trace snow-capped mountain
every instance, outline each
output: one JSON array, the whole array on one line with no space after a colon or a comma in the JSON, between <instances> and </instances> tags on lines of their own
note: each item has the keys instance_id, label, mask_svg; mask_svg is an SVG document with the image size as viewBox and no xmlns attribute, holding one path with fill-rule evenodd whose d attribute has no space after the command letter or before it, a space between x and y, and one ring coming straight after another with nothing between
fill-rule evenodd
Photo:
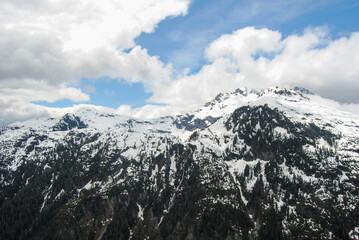
<instances>
[{"instance_id":1,"label":"snow-capped mountain","mask_svg":"<svg viewBox=\"0 0 359 240\"><path fill-rule=\"evenodd\" d=\"M259 91L239 89L232 93L221 94L196 111L183 115L146 121L102 112L88 107L66 115L61 118L37 119L14 123L1 129L0 136L0 239L272 239L358 239L359 211L359 116L339 111L329 101L301 88L287 89L275 87Z\"/></svg>"}]
</instances>

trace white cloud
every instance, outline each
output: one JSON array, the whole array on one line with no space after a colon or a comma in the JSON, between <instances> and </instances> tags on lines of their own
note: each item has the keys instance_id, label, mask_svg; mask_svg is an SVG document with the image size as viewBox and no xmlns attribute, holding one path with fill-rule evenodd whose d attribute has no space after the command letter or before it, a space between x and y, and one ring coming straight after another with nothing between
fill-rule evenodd
<instances>
[{"instance_id":1,"label":"white cloud","mask_svg":"<svg viewBox=\"0 0 359 240\"><path fill-rule=\"evenodd\" d=\"M121 0L117 1L107 0L100 1L92 0L44 0L26 1L0 0L0 55L2 60L0 64L0 119L10 119L2 122L10 122L14 120L39 115L36 109L31 116L31 110L23 111L23 108L31 109L35 108L30 102L39 100L53 102L64 97L76 102L89 100L89 96L80 90L69 86L75 86L83 77L95 79L104 76L121 79L131 82L144 82L147 91L152 91L154 87L170 81L171 65L165 66L157 57L149 56L147 50L135 44L134 39L144 32L152 32L158 23L167 17L186 14L190 0L141 0L131 1ZM133 48L128 53L123 50ZM19 104L9 104L9 102L19 102ZM42 115L47 111L40 110Z\"/></svg>"},{"instance_id":2,"label":"white cloud","mask_svg":"<svg viewBox=\"0 0 359 240\"><path fill-rule=\"evenodd\" d=\"M270 52L275 50L279 48L279 42L281 38L281 33L267 29L263 29L259 30L252 27L248 27L236 31L231 34L227 34L223 35L219 38L210 44L210 46L206 49L206 53L209 60L214 61L219 58L225 57L237 60L238 64L244 64L243 60L247 60L251 59L251 54L253 54L260 50L266 52Z\"/></svg>"},{"instance_id":3,"label":"white cloud","mask_svg":"<svg viewBox=\"0 0 359 240\"><path fill-rule=\"evenodd\" d=\"M136 108L133 109L131 106L127 105L121 105L120 107L116 109L115 113L134 117L142 119L147 119L158 118L164 116L171 116L180 114L189 109L185 108L175 107L168 105L165 106L148 104L144 106Z\"/></svg>"},{"instance_id":4,"label":"white cloud","mask_svg":"<svg viewBox=\"0 0 359 240\"><path fill-rule=\"evenodd\" d=\"M237 74L237 69L235 64L227 59L222 58L217 61L213 62L213 64L204 66L197 74L188 75L173 81L166 85L161 86L155 90L153 96L149 99L151 101L183 108L183 107L187 106L188 109L193 109L204 103L220 92L225 92L233 90L236 86L240 86L241 82L241 76Z\"/></svg>"},{"instance_id":5,"label":"white cloud","mask_svg":"<svg viewBox=\"0 0 359 240\"><path fill-rule=\"evenodd\" d=\"M256 89L277 85L293 87L299 85L307 88L323 96L340 102L359 103L359 80L359 55L354 53L359 52L359 33L353 33L348 37L344 37L337 39L330 39L326 28L307 28L302 35L291 35L283 40L280 32L267 29L256 29L252 27L247 27L222 36L210 44L206 51L206 55L211 64L206 65L197 73L190 75L186 75L156 89L151 99L155 102L181 107L185 105L192 109L206 102L220 92L227 92L243 86ZM352 105L351 109L358 105Z\"/></svg>"},{"instance_id":6,"label":"white cloud","mask_svg":"<svg viewBox=\"0 0 359 240\"><path fill-rule=\"evenodd\" d=\"M359 97L357 93L359 89L359 54L359 32L337 39L330 39L328 32L325 28L310 28L300 35L291 35L283 39L280 32L264 28L260 29L248 27L223 35L209 45L204 53L209 63L203 66L199 72L190 75L186 70L181 76L174 77L178 69L170 64L166 65L156 56L150 56L145 49L135 44L134 39L144 32L152 32L160 21L167 17L186 14L190 0L138 0L134 1L88 0L35 0L30 2L22 0L0 0L0 55L2 60L0 66L0 125L37 116L54 115L75 109L53 109L30 104L34 101L44 101L53 102L65 98L78 102L88 101L90 96L73 86L84 77L94 79L104 76L121 79L130 83L137 82L143 83L146 91L154 93L148 101L167 105L148 105L133 109L126 105L112 111L129 115L148 118L187 111L200 106L220 92L227 92L239 87L262 88L274 85L303 86L323 96L342 102L351 103L341 107L355 112ZM182 63L199 54L199 52L180 52L176 62ZM190 41L195 47L207 41L198 37ZM252 16L260 14L264 9L253 8ZM281 4L292 4L285 0ZM273 12L281 8L274 7ZM87 87L87 92L93 91Z\"/></svg>"}]
</instances>

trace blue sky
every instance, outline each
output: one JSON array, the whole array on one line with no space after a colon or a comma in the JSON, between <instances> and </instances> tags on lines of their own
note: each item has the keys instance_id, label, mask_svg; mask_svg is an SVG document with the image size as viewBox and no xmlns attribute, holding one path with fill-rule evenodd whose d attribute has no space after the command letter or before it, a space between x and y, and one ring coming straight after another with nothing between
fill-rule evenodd
<instances>
[{"instance_id":1,"label":"blue sky","mask_svg":"<svg viewBox=\"0 0 359 240\"><path fill-rule=\"evenodd\" d=\"M171 62L178 68L183 68L187 67L194 71L198 70L206 61L203 57L205 47L211 42L223 34L227 34L233 31L247 26L264 27L274 30L280 30L284 37L290 34L297 33L310 26L327 26L330 30L333 36L345 34L359 30L359 1L354 0L344 1L335 1L331 0L323 1L253 1L223 0L219 1L213 0L198 0L192 2L187 15L183 17L169 18L159 23L155 32L147 34L145 33L136 39L136 43L148 49L150 54L160 56L161 60L165 62ZM254 6L254 2L258 2L259 5L257 11L253 10ZM262 7L259 4L267 2L269 3Z\"/></svg>"},{"instance_id":2,"label":"blue sky","mask_svg":"<svg viewBox=\"0 0 359 240\"><path fill-rule=\"evenodd\" d=\"M8 61L0 62L0 125L37 116L51 116L62 109L82 104L108 107L120 114L142 117L183 113L201 106L220 92L232 91L239 87L260 88L276 85L288 87L303 86L324 97L337 101L342 104L352 104L359 114L359 56L355 53L359 51L359 0L155 0L115 1L77 0L61 1L41 0L32 2L4 0L0 2L0 37L0 56Z\"/></svg>"},{"instance_id":3,"label":"blue sky","mask_svg":"<svg viewBox=\"0 0 359 240\"><path fill-rule=\"evenodd\" d=\"M324 26L329 29L331 38L337 38L359 30L359 1L355 0L340 1L336 0L316 1L248 1L224 0L220 1L210 0L198 0L191 3L186 16L168 17L159 23L153 33L143 33L134 41L139 45L147 49L149 54L153 56L158 56L163 63L172 63L175 70L180 71L187 67L192 74L198 72L204 64L208 63L204 56L205 49L210 43L224 34L229 34L235 30L249 26L260 28L267 28L280 31L283 38L291 34L301 33L306 28L311 27ZM135 108L147 104L151 93L144 90L142 83L129 84L124 81L103 77L96 81L90 81L84 78L80 85L81 89L90 95L91 100L85 103L116 108L123 104L130 105ZM38 101L37 104L54 107L66 107L75 104L71 100L64 99L51 103L44 101ZM88 91L87 87L93 87L96 91Z\"/></svg>"},{"instance_id":4,"label":"blue sky","mask_svg":"<svg viewBox=\"0 0 359 240\"><path fill-rule=\"evenodd\" d=\"M103 78L93 80L89 79L82 79L80 86L84 92L88 93L91 97L91 101L86 101L85 103L89 103L99 106L104 106L112 108L116 108L123 104L131 105L135 108L143 106L146 101L151 95L150 93L144 91L143 84L139 83L134 83L130 84L123 81L118 81L117 79L113 79L106 77L101 77ZM61 108L66 107L73 106L75 103L68 99L62 99L52 103L45 101L35 101L34 103L45 106L52 107L57 107Z\"/></svg>"}]
</instances>

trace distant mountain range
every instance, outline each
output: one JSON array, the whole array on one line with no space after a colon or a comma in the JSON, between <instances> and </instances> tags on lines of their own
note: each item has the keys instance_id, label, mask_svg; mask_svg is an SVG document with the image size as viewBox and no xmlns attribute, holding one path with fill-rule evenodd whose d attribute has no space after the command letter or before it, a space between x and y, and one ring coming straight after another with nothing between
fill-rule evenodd
<instances>
[{"instance_id":1,"label":"distant mountain range","mask_svg":"<svg viewBox=\"0 0 359 240\"><path fill-rule=\"evenodd\" d=\"M103 112L87 107L59 118L41 118L18 122L0 129L0 239L202 239L359 239L359 116L340 111L330 106L328 101L302 88L289 89L274 87L260 91L239 89L232 93L221 94L198 110L184 115L165 117L147 121Z\"/></svg>"}]
</instances>

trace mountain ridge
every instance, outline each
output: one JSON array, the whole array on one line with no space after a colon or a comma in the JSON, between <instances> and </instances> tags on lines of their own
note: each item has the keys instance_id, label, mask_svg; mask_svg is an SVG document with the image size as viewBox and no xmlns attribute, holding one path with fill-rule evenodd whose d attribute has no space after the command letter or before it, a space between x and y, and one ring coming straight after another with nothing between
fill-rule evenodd
<instances>
[{"instance_id":1,"label":"mountain ridge","mask_svg":"<svg viewBox=\"0 0 359 240\"><path fill-rule=\"evenodd\" d=\"M354 239L359 222L359 146L359 117L323 104L323 99L303 88L289 89L274 87L261 91L238 89L232 93L221 94L198 110L182 115L151 120L142 120L85 108L59 118L43 118L14 123L2 128L0 136L0 197L0 224L3 231L0 235L2 239L153 239Z\"/></svg>"}]
</instances>

